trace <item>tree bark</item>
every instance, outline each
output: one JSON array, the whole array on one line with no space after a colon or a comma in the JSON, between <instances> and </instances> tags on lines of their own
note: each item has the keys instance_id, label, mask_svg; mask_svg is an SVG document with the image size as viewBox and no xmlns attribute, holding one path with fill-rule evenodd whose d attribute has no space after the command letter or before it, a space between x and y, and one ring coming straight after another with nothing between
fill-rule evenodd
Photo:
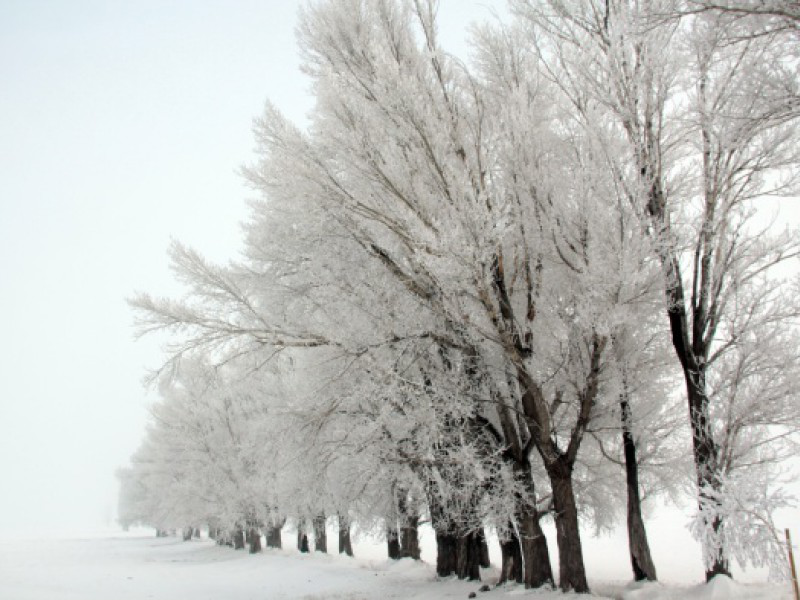
<instances>
[{"instance_id":1,"label":"tree bark","mask_svg":"<svg viewBox=\"0 0 800 600\"><path fill-rule=\"evenodd\" d=\"M460 579L480 581L480 566L482 553L481 542L481 537L480 529L463 535L458 536L456 548L456 576Z\"/></svg>"},{"instance_id":2,"label":"tree bark","mask_svg":"<svg viewBox=\"0 0 800 600\"><path fill-rule=\"evenodd\" d=\"M657 580L656 570L651 556L645 527L641 512L641 503L638 478L638 465L635 440L632 431L630 408L627 393L623 393L620 400L621 408L622 430L625 461L627 490L627 523L630 558L635 581L648 580L653 581Z\"/></svg>"},{"instance_id":3,"label":"tree bark","mask_svg":"<svg viewBox=\"0 0 800 600\"><path fill-rule=\"evenodd\" d=\"M410 558L416 560L420 560L420 551L418 529L419 516L415 515L408 515L405 519L401 532L401 547L400 551L401 557Z\"/></svg>"},{"instance_id":4,"label":"tree bark","mask_svg":"<svg viewBox=\"0 0 800 600\"><path fill-rule=\"evenodd\" d=\"M500 539L501 559L501 570L498 585L509 582L523 583L523 565L521 548L519 538L513 529L513 525L509 523L508 539Z\"/></svg>"},{"instance_id":5,"label":"tree bark","mask_svg":"<svg viewBox=\"0 0 800 600\"><path fill-rule=\"evenodd\" d=\"M286 521L285 518L278 522L270 521L267 527L265 538L266 546L270 548L282 549L282 528Z\"/></svg>"},{"instance_id":6,"label":"tree bark","mask_svg":"<svg viewBox=\"0 0 800 600\"><path fill-rule=\"evenodd\" d=\"M589 588L586 577L578 521L577 512L571 475L572 469L558 462L548 468L552 489L555 513L555 520L559 558L559 586L562 591L574 591L580 593L589 593Z\"/></svg>"},{"instance_id":7,"label":"tree bark","mask_svg":"<svg viewBox=\"0 0 800 600\"><path fill-rule=\"evenodd\" d=\"M305 529L305 524L302 519L298 521L297 530L297 544L298 550L302 553L309 553L309 547L308 538Z\"/></svg>"},{"instance_id":8,"label":"tree bark","mask_svg":"<svg viewBox=\"0 0 800 600\"><path fill-rule=\"evenodd\" d=\"M535 588L547 585L554 586L554 580L546 538L541 527L539 514L533 506L524 506L518 516L519 538L518 542L521 552L523 581L526 588Z\"/></svg>"},{"instance_id":9,"label":"tree bark","mask_svg":"<svg viewBox=\"0 0 800 600\"><path fill-rule=\"evenodd\" d=\"M187 527L183 529L182 534L183 541L190 541L192 538L193 530L195 530L191 527Z\"/></svg>"},{"instance_id":10,"label":"tree bark","mask_svg":"<svg viewBox=\"0 0 800 600\"><path fill-rule=\"evenodd\" d=\"M479 567L483 568L489 568L491 565L488 546L487 542L484 528L480 528L478 532L480 547Z\"/></svg>"},{"instance_id":11,"label":"tree bark","mask_svg":"<svg viewBox=\"0 0 800 600\"><path fill-rule=\"evenodd\" d=\"M436 531L437 558L436 567L437 576L442 577L448 577L455 574L457 567L457 540L455 535L442 531Z\"/></svg>"},{"instance_id":12,"label":"tree bark","mask_svg":"<svg viewBox=\"0 0 800 600\"><path fill-rule=\"evenodd\" d=\"M249 553L253 554L261 552L262 548L261 539L261 535L259 529L255 527L251 527L248 532L249 536Z\"/></svg>"},{"instance_id":13,"label":"tree bark","mask_svg":"<svg viewBox=\"0 0 800 600\"><path fill-rule=\"evenodd\" d=\"M350 521L348 517L340 513L338 516L338 523L339 527L338 534L338 550L339 554L345 554L350 557L354 556L353 551L350 530Z\"/></svg>"},{"instance_id":14,"label":"tree bark","mask_svg":"<svg viewBox=\"0 0 800 600\"><path fill-rule=\"evenodd\" d=\"M234 549L237 550L244 549L245 545L245 531L241 528L237 528L233 534L233 539Z\"/></svg>"},{"instance_id":15,"label":"tree bark","mask_svg":"<svg viewBox=\"0 0 800 600\"><path fill-rule=\"evenodd\" d=\"M314 518L313 523L315 542L315 551L320 552L327 553L326 515L320 515Z\"/></svg>"},{"instance_id":16,"label":"tree bark","mask_svg":"<svg viewBox=\"0 0 800 600\"><path fill-rule=\"evenodd\" d=\"M387 549L388 559L397 560L401 558L400 543L398 531L396 526L390 525L387 524Z\"/></svg>"}]
</instances>

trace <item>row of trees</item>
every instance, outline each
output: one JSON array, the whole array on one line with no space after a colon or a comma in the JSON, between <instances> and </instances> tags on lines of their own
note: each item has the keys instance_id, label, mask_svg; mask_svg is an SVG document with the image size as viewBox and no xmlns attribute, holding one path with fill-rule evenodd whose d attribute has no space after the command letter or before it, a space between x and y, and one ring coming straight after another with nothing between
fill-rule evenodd
<instances>
[{"instance_id":1,"label":"row of trees","mask_svg":"<svg viewBox=\"0 0 800 600\"><path fill-rule=\"evenodd\" d=\"M280 528L287 517L321 527L327 515L337 515L344 536L351 521L383 528L413 556L419 519L428 519L436 532L439 574L478 577L487 525L498 531L503 555L502 579L538 586L555 582L540 520L554 519L561 589L588 592L578 523L608 526L625 513L634 577L656 579L640 505L644 497L687 490L698 503L693 532L703 544L707 577L730 573L730 560L765 565L776 549L771 513L787 502L781 465L794 450L799 420L798 283L785 268L800 252L798 232L760 224L757 201L770 194L795 193L798 159L797 19L776 4L773 12L674 0L643 3L626 0L512 0L510 22L475 26L470 66L443 51L437 38L435 2L420 0L326 0L301 12L298 38L317 102L307 130L299 130L268 105L255 127L260 159L243 172L262 198L253 202L241 259L225 266L209 264L195 251L175 244L171 260L188 293L178 300L139 295L133 301L141 331L171 331L168 363L155 375L163 394L144 444L122 475L126 518L165 527L207 522L226 529Z\"/></svg>"}]
</instances>

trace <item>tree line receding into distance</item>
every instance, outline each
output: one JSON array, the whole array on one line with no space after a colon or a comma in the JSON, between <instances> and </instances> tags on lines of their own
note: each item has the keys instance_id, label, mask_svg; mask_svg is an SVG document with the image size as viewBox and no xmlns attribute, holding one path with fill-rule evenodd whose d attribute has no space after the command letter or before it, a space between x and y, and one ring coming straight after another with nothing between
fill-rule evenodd
<instances>
[{"instance_id":1,"label":"tree line receding into distance","mask_svg":"<svg viewBox=\"0 0 800 600\"><path fill-rule=\"evenodd\" d=\"M641 504L652 499L690 498L696 509L691 532L701 542L707 579L730 572L731 563L775 566L781 559L772 513L791 503L789 459L796 453L800 420L800 279L797 275L800 234L764 217L766 198L798 194L800 17L795 3L782 0L510 0L508 18L473 25L469 62L446 52L439 43L434 0L317 0L301 10L297 36L315 101L306 129L297 128L269 104L255 124L258 158L242 172L255 191L239 258L223 266L176 242L171 250L172 267L187 293L178 299L139 294L132 299L139 333L168 332L167 359L151 379L161 392L143 443L121 476L120 520L165 529L204 526L223 543L279 546L286 519L295 525L301 550L313 531L317 549L327 549L326 522L338 522L340 551L352 554L350 527L384 532L390 556L419 558L418 526L429 522L436 534L438 575L477 579L487 562L486 529L496 532L502 550L501 580L588 593L578 521L602 529L626 519L633 578L656 580ZM559 571L555 577L542 527L554 521Z\"/></svg>"}]
</instances>

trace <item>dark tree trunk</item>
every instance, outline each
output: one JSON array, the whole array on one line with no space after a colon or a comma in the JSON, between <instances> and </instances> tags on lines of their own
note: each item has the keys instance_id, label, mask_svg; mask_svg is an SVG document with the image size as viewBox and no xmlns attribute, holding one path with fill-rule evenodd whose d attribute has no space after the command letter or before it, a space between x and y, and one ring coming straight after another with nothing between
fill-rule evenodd
<instances>
[{"instance_id":1,"label":"dark tree trunk","mask_svg":"<svg viewBox=\"0 0 800 600\"><path fill-rule=\"evenodd\" d=\"M559 558L559 586L562 591L574 591L580 593L590 593L586 577L578 521L577 510L571 476L573 471L559 461L548 469L552 488L555 513L555 520Z\"/></svg>"},{"instance_id":2,"label":"dark tree trunk","mask_svg":"<svg viewBox=\"0 0 800 600\"><path fill-rule=\"evenodd\" d=\"M500 576L498 585L508 582L523 583L523 569L522 554L519 539L511 524L509 524L509 530L507 539L500 541L501 555L502 559Z\"/></svg>"},{"instance_id":3,"label":"dark tree trunk","mask_svg":"<svg viewBox=\"0 0 800 600\"><path fill-rule=\"evenodd\" d=\"M309 553L309 546L308 539L305 528L305 524L304 520L299 520L297 527L297 544L298 550L302 553Z\"/></svg>"},{"instance_id":4,"label":"dark tree trunk","mask_svg":"<svg viewBox=\"0 0 800 600\"><path fill-rule=\"evenodd\" d=\"M489 568L491 565L488 546L484 529L480 528L478 532L480 547L479 567L483 568Z\"/></svg>"},{"instance_id":5,"label":"dark tree trunk","mask_svg":"<svg viewBox=\"0 0 800 600\"><path fill-rule=\"evenodd\" d=\"M261 535L259 530L252 526L249 530L249 552L253 554L261 552L262 548L261 541Z\"/></svg>"},{"instance_id":6,"label":"dark tree trunk","mask_svg":"<svg viewBox=\"0 0 800 600\"><path fill-rule=\"evenodd\" d=\"M320 552L327 553L326 515L321 515L314 518L313 523L315 542L315 551Z\"/></svg>"},{"instance_id":7,"label":"dark tree trunk","mask_svg":"<svg viewBox=\"0 0 800 600\"><path fill-rule=\"evenodd\" d=\"M621 412L627 488L627 523L630 558L635 581L648 580L653 581L657 580L656 570L651 555L641 510L641 503L638 478L638 464L636 454L636 446L632 431L630 407L626 393L621 396Z\"/></svg>"},{"instance_id":8,"label":"dark tree trunk","mask_svg":"<svg viewBox=\"0 0 800 600\"><path fill-rule=\"evenodd\" d=\"M480 566L482 555L482 549L481 545L482 537L480 530L476 530L467 534L458 536L456 549L457 553L456 560L456 574L459 579L480 580Z\"/></svg>"},{"instance_id":9,"label":"dark tree trunk","mask_svg":"<svg viewBox=\"0 0 800 600\"><path fill-rule=\"evenodd\" d=\"M158 538L163 537L167 537L168 535L167 531L165 530L160 529L156 529L156 537Z\"/></svg>"},{"instance_id":10,"label":"dark tree trunk","mask_svg":"<svg viewBox=\"0 0 800 600\"><path fill-rule=\"evenodd\" d=\"M192 539L193 529L192 527L187 527L183 529L182 534L183 541L189 541Z\"/></svg>"},{"instance_id":11,"label":"dark tree trunk","mask_svg":"<svg viewBox=\"0 0 800 600\"><path fill-rule=\"evenodd\" d=\"M407 493L398 494L398 510L401 519L400 534L400 556L403 558L412 558L416 560L420 560L420 552L418 530L419 517L415 508L409 507L407 499Z\"/></svg>"},{"instance_id":12,"label":"dark tree trunk","mask_svg":"<svg viewBox=\"0 0 800 600\"><path fill-rule=\"evenodd\" d=\"M438 577L448 577L456 573L457 565L457 540L455 535L441 531L436 531L437 558L436 569Z\"/></svg>"},{"instance_id":13,"label":"dark tree trunk","mask_svg":"<svg viewBox=\"0 0 800 600\"><path fill-rule=\"evenodd\" d=\"M199 539L201 536L201 532L199 528L195 528L193 532L193 537Z\"/></svg>"},{"instance_id":14,"label":"dark tree trunk","mask_svg":"<svg viewBox=\"0 0 800 600\"><path fill-rule=\"evenodd\" d=\"M658 255L663 269L672 344L684 374L693 442L693 453L701 505L705 502L716 503L716 500L703 496L706 489L718 490L720 483L717 475L719 452L719 447L713 437L709 422L710 416L705 367L711 341L706 337L713 318L707 307L701 304L693 308L691 328L687 312L687 302L680 262L675 250L663 244L658 247ZM646 162L640 162L640 172L651 178L647 209L656 224L656 229L661 232L669 232L670 224L662 182L656 175L658 171ZM706 570L706 581L719 574L731 576L730 568L724 548L719 548L716 560ZM715 534L724 527L722 517L718 515L709 523Z\"/></svg>"},{"instance_id":15,"label":"dark tree trunk","mask_svg":"<svg viewBox=\"0 0 800 600\"><path fill-rule=\"evenodd\" d=\"M544 533L541 527L539 515L535 508L525 505L518 516L519 542L521 549L523 564L522 570L525 587L530 588L535 588L547 585L554 586L554 581L547 543Z\"/></svg>"},{"instance_id":16,"label":"dark tree trunk","mask_svg":"<svg viewBox=\"0 0 800 600\"><path fill-rule=\"evenodd\" d=\"M387 525L387 549L388 559L397 560L401 558L400 542L397 527L391 525Z\"/></svg>"},{"instance_id":17,"label":"dark tree trunk","mask_svg":"<svg viewBox=\"0 0 800 600\"><path fill-rule=\"evenodd\" d=\"M402 558L411 558L415 560L420 560L420 552L418 528L419 517L416 515L409 515L405 517L404 523L401 529L401 546L400 553Z\"/></svg>"},{"instance_id":18,"label":"dark tree trunk","mask_svg":"<svg viewBox=\"0 0 800 600\"><path fill-rule=\"evenodd\" d=\"M233 532L233 537L234 549L237 550L244 549L245 545L245 533L243 529L238 528Z\"/></svg>"},{"instance_id":19,"label":"dark tree trunk","mask_svg":"<svg viewBox=\"0 0 800 600\"><path fill-rule=\"evenodd\" d=\"M339 554L345 554L351 557L353 556L353 552L350 531L350 522L348 517L338 513L338 524L339 528L338 533L338 550Z\"/></svg>"},{"instance_id":20,"label":"dark tree trunk","mask_svg":"<svg viewBox=\"0 0 800 600\"><path fill-rule=\"evenodd\" d=\"M266 546L270 548L276 548L278 549L282 548L282 537L281 535L282 527L285 522L285 520L278 524L271 524L267 527L266 536Z\"/></svg>"}]
</instances>

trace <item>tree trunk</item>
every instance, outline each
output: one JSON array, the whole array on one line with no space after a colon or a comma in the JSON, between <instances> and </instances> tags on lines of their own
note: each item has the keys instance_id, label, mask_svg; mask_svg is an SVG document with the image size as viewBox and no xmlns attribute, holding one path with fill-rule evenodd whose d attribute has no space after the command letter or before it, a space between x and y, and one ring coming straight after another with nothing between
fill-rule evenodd
<instances>
[{"instance_id":1,"label":"tree trunk","mask_svg":"<svg viewBox=\"0 0 800 600\"><path fill-rule=\"evenodd\" d=\"M340 513L338 516L338 523L339 527L338 536L338 550L339 554L345 554L351 557L353 556L353 552L350 531L350 522L348 517Z\"/></svg>"},{"instance_id":2,"label":"tree trunk","mask_svg":"<svg viewBox=\"0 0 800 600\"><path fill-rule=\"evenodd\" d=\"M285 520L279 524L275 524L271 523L268 527L266 533L266 546L270 548L275 548L279 549L282 548L282 527L285 522Z\"/></svg>"},{"instance_id":3,"label":"tree trunk","mask_svg":"<svg viewBox=\"0 0 800 600\"><path fill-rule=\"evenodd\" d=\"M478 532L480 547L479 566L482 568L489 568L491 565L488 546L487 542L484 528L480 528Z\"/></svg>"},{"instance_id":4,"label":"tree trunk","mask_svg":"<svg viewBox=\"0 0 800 600\"><path fill-rule=\"evenodd\" d=\"M183 529L182 534L183 541L189 541L192 539L193 529L192 527L187 527Z\"/></svg>"},{"instance_id":5,"label":"tree trunk","mask_svg":"<svg viewBox=\"0 0 800 600\"><path fill-rule=\"evenodd\" d=\"M418 530L419 517L415 508L409 507L407 499L407 493L400 493L398 496L398 511L401 520L400 533L400 556L404 558L412 558L415 560L420 560L420 552Z\"/></svg>"},{"instance_id":6,"label":"tree trunk","mask_svg":"<svg viewBox=\"0 0 800 600\"><path fill-rule=\"evenodd\" d=\"M262 548L261 541L261 535L259 529L255 527L251 527L249 530L249 552L253 554L261 552Z\"/></svg>"},{"instance_id":7,"label":"tree trunk","mask_svg":"<svg viewBox=\"0 0 800 600\"><path fill-rule=\"evenodd\" d=\"M539 515L535 508L526 504L517 515L519 534L519 545L521 550L523 582L526 588L536 588L546 585L554 586L554 580L546 538L541 527Z\"/></svg>"},{"instance_id":8,"label":"tree trunk","mask_svg":"<svg viewBox=\"0 0 800 600\"><path fill-rule=\"evenodd\" d=\"M436 567L438 577L448 577L456 573L457 563L456 559L457 555L457 543L456 536L443 531L436 531L437 558Z\"/></svg>"},{"instance_id":9,"label":"tree trunk","mask_svg":"<svg viewBox=\"0 0 800 600\"><path fill-rule=\"evenodd\" d=\"M326 515L320 515L314 518L313 523L315 542L315 551L320 552L327 553Z\"/></svg>"},{"instance_id":10,"label":"tree trunk","mask_svg":"<svg viewBox=\"0 0 800 600\"><path fill-rule=\"evenodd\" d=\"M309 547L308 538L305 529L305 524L302 519L298 520L297 531L297 544L298 550L302 553L309 553Z\"/></svg>"},{"instance_id":11,"label":"tree trunk","mask_svg":"<svg viewBox=\"0 0 800 600\"><path fill-rule=\"evenodd\" d=\"M233 532L233 537L234 549L237 550L244 549L245 545L245 534L243 529L238 528Z\"/></svg>"},{"instance_id":12,"label":"tree trunk","mask_svg":"<svg viewBox=\"0 0 800 600\"><path fill-rule=\"evenodd\" d=\"M388 559L397 560L401 558L400 543L397 527L392 525L387 525L387 547Z\"/></svg>"},{"instance_id":13,"label":"tree trunk","mask_svg":"<svg viewBox=\"0 0 800 600\"><path fill-rule=\"evenodd\" d=\"M693 439L694 459L700 498L700 510L707 509L704 504L718 505L718 501L713 496L708 494L705 490L719 491L720 485L719 478L716 471L719 457L719 448L712 436L710 425L709 403L706 393L705 369L697 367L684 372L688 391L689 408ZM710 566L706 566L706 582L718 575L731 576L729 561L726 557L725 547L716 549L716 557ZM710 525L715 537L724 526L723 518L718 512L713 518Z\"/></svg>"},{"instance_id":14,"label":"tree trunk","mask_svg":"<svg viewBox=\"0 0 800 600\"><path fill-rule=\"evenodd\" d=\"M482 553L481 542L482 534L481 536L480 529L457 537L456 555L456 574L459 579L480 580L480 566Z\"/></svg>"},{"instance_id":15,"label":"tree trunk","mask_svg":"<svg viewBox=\"0 0 800 600\"><path fill-rule=\"evenodd\" d=\"M420 551L418 529L419 516L415 515L409 515L405 517L403 525L401 529L401 542L400 555L404 558L411 558L415 560L420 560Z\"/></svg>"},{"instance_id":16,"label":"tree trunk","mask_svg":"<svg viewBox=\"0 0 800 600\"><path fill-rule=\"evenodd\" d=\"M198 539L201 537L201 533L199 528L194 528L193 533L193 537Z\"/></svg>"},{"instance_id":17,"label":"tree trunk","mask_svg":"<svg viewBox=\"0 0 800 600\"><path fill-rule=\"evenodd\" d=\"M555 513L555 520L559 558L559 587L563 592L574 591L580 593L590 593L586 577L580 536L578 524L577 511L571 477L572 469L559 461L554 465L549 466L548 471L550 478L552 489Z\"/></svg>"},{"instance_id":18,"label":"tree trunk","mask_svg":"<svg viewBox=\"0 0 800 600\"><path fill-rule=\"evenodd\" d=\"M639 581L644 580L657 581L656 570L651 555L641 510L641 503L638 478L638 464L636 456L636 446L632 431L630 408L626 392L621 395L621 412L627 488L627 522L630 558L635 580Z\"/></svg>"},{"instance_id":19,"label":"tree trunk","mask_svg":"<svg viewBox=\"0 0 800 600\"><path fill-rule=\"evenodd\" d=\"M509 530L507 539L501 539L500 544L502 561L499 581L498 585L508 582L523 583L523 569L522 554L519 539L516 533L513 529L513 525L509 523Z\"/></svg>"}]
</instances>

